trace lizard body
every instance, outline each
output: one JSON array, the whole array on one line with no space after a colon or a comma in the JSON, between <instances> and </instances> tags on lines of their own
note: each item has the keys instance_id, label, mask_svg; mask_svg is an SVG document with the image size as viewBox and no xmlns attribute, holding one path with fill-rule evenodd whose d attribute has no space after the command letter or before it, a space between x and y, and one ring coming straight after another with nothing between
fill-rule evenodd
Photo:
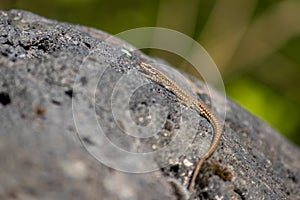
<instances>
[{"instance_id":1,"label":"lizard body","mask_svg":"<svg viewBox=\"0 0 300 200\"><path fill-rule=\"evenodd\" d=\"M217 119L207 107L195 98L187 93L179 86L167 76L155 68L148 64L141 62L140 66L145 73L142 74L147 78L151 80L160 84L172 92L177 96L181 103L193 109L194 109L207 119L212 125L215 133L213 139L212 143L210 148L198 162L193 174L188 188L191 192L194 187L196 179L203 164L205 160L212 156L216 149L221 138L222 133L222 129L221 125Z\"/></svg>"}]
</instances>

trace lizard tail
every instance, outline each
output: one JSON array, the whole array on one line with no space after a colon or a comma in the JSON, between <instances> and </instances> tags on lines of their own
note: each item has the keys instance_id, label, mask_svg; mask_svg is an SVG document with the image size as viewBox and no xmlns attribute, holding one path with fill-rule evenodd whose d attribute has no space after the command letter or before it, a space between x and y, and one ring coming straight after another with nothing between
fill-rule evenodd
<instances>
[{"instance_id":1,"label":"lizard tail","mask_svg":"<svg viewBox=\"0 0 300 200\"><path fill-rule=\"evenodd\" d=\"M205 157L202 157L199 161L193 173L190 183L188 187L188 191L189 189L190 193L193 189L195 184L196 179L203 164L206 159Z\"/></svg>"},{"instance_id":2,"label":"lizard tail","mask_svg":"<svg viewBox=\"0 0 300 200\"><path fill-rule=\"evenodd\" d=\"M214 152L216 149L221 138L222 132L222 127L217 118L212 114L213 113L203 106L200 105L198 106L201 107L202 112L200 113L205 117L212 123L215 134L210 148L208 152L200 159L194 171L191 179L190 184L187 189L191 192L193 190L195 183L196 179L203 164L205 160L209 158Z\"/></svg>"}]
</instances>

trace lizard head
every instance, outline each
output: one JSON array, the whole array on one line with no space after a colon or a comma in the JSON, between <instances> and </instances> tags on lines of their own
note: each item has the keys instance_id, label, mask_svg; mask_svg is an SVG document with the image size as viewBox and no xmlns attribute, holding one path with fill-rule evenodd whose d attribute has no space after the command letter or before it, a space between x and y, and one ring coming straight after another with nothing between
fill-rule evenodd
<instances>
[{"instance_id":1,"label":"lizard head","mask_svg":"<svg viewBox=\"0 0 300 200\"><path fill-rule=\"evenodd\" d=\"M153 67L149 64L142 62L140 64L141 69L147 74L151 76L156 76L158 73L158 71Z\"/></svg>"}]
</instances>

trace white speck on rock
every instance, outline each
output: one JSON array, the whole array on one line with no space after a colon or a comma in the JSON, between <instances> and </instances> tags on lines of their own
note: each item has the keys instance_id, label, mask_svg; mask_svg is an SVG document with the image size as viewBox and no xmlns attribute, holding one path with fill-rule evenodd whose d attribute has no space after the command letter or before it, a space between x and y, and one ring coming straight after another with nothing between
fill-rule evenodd
<instances>
[{"instance_id":1,"label":"white speck on rock","mask_svg":"<svg viewBox=\"0 0 300 200\"><path fill-rule=\"evenodd\" d=\"M122 49L120 50L128 56L131 57L132 56L130 52L129 51L125 49Z\"/></svg>"},{"instance_id":2,"label":"white speck on rock","mask_svg":"<svg viewBox=\"0 0 300 200\"><path fill-rule=\"evenodd\" d=\"M187 159L184 159L183 162L184 165L188 167L189 167L193 165L194 164Z\"/></svg>"},{"instance_id":3,"label":"white speck on rock","mask_svg":"<svg viewBox=\"0 0 300 200\"><path fill-rule=\"evenodd\" d=\"M64 162L62 165L62 166L64 173L73 178L80 179L84 178L85 177L87 173L87 169L86 164L78 160L72 160L74 161Z\"/></svg>"}]
</instances>

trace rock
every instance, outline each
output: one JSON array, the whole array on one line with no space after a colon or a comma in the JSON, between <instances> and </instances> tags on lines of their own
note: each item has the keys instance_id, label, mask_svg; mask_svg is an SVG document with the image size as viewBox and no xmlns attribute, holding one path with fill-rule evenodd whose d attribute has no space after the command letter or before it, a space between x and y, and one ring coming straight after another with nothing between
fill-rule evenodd
<instances>
[{"instance_id":1,"label":"rock","mask_svg":"<svg viewBox=\"0 0 300 200\"><path fill-rule=\"evenodd\" d=\"M213 134L210 123L196 112L179 103L177 97L167 89L143 76L139 71L139 62L160 63L138 51L130 52L132 46L116 38L107 40L111 35L91 28L53 21L22 10L0 11L0 187L0 199L186 199L190 198L203 199L300 199L300 150L259 119L255 117L232 101L228 100L223 135L218 148L213 157L207 160L202 168L193 193L187 192L186 188L199 157L208 150ZM216 103L213 109L217 116L221 115L222 104ZM210 106L212 100L206 95L199 95L204 102ZM203 83L194 80L196 86L203 89ZM221 95L216 94L213 100L218 103ZM184 85L182 80L175 77L174 81ZM168 67L168 75L172 76L172 68Z\"/></svg>"}]
</instances>

